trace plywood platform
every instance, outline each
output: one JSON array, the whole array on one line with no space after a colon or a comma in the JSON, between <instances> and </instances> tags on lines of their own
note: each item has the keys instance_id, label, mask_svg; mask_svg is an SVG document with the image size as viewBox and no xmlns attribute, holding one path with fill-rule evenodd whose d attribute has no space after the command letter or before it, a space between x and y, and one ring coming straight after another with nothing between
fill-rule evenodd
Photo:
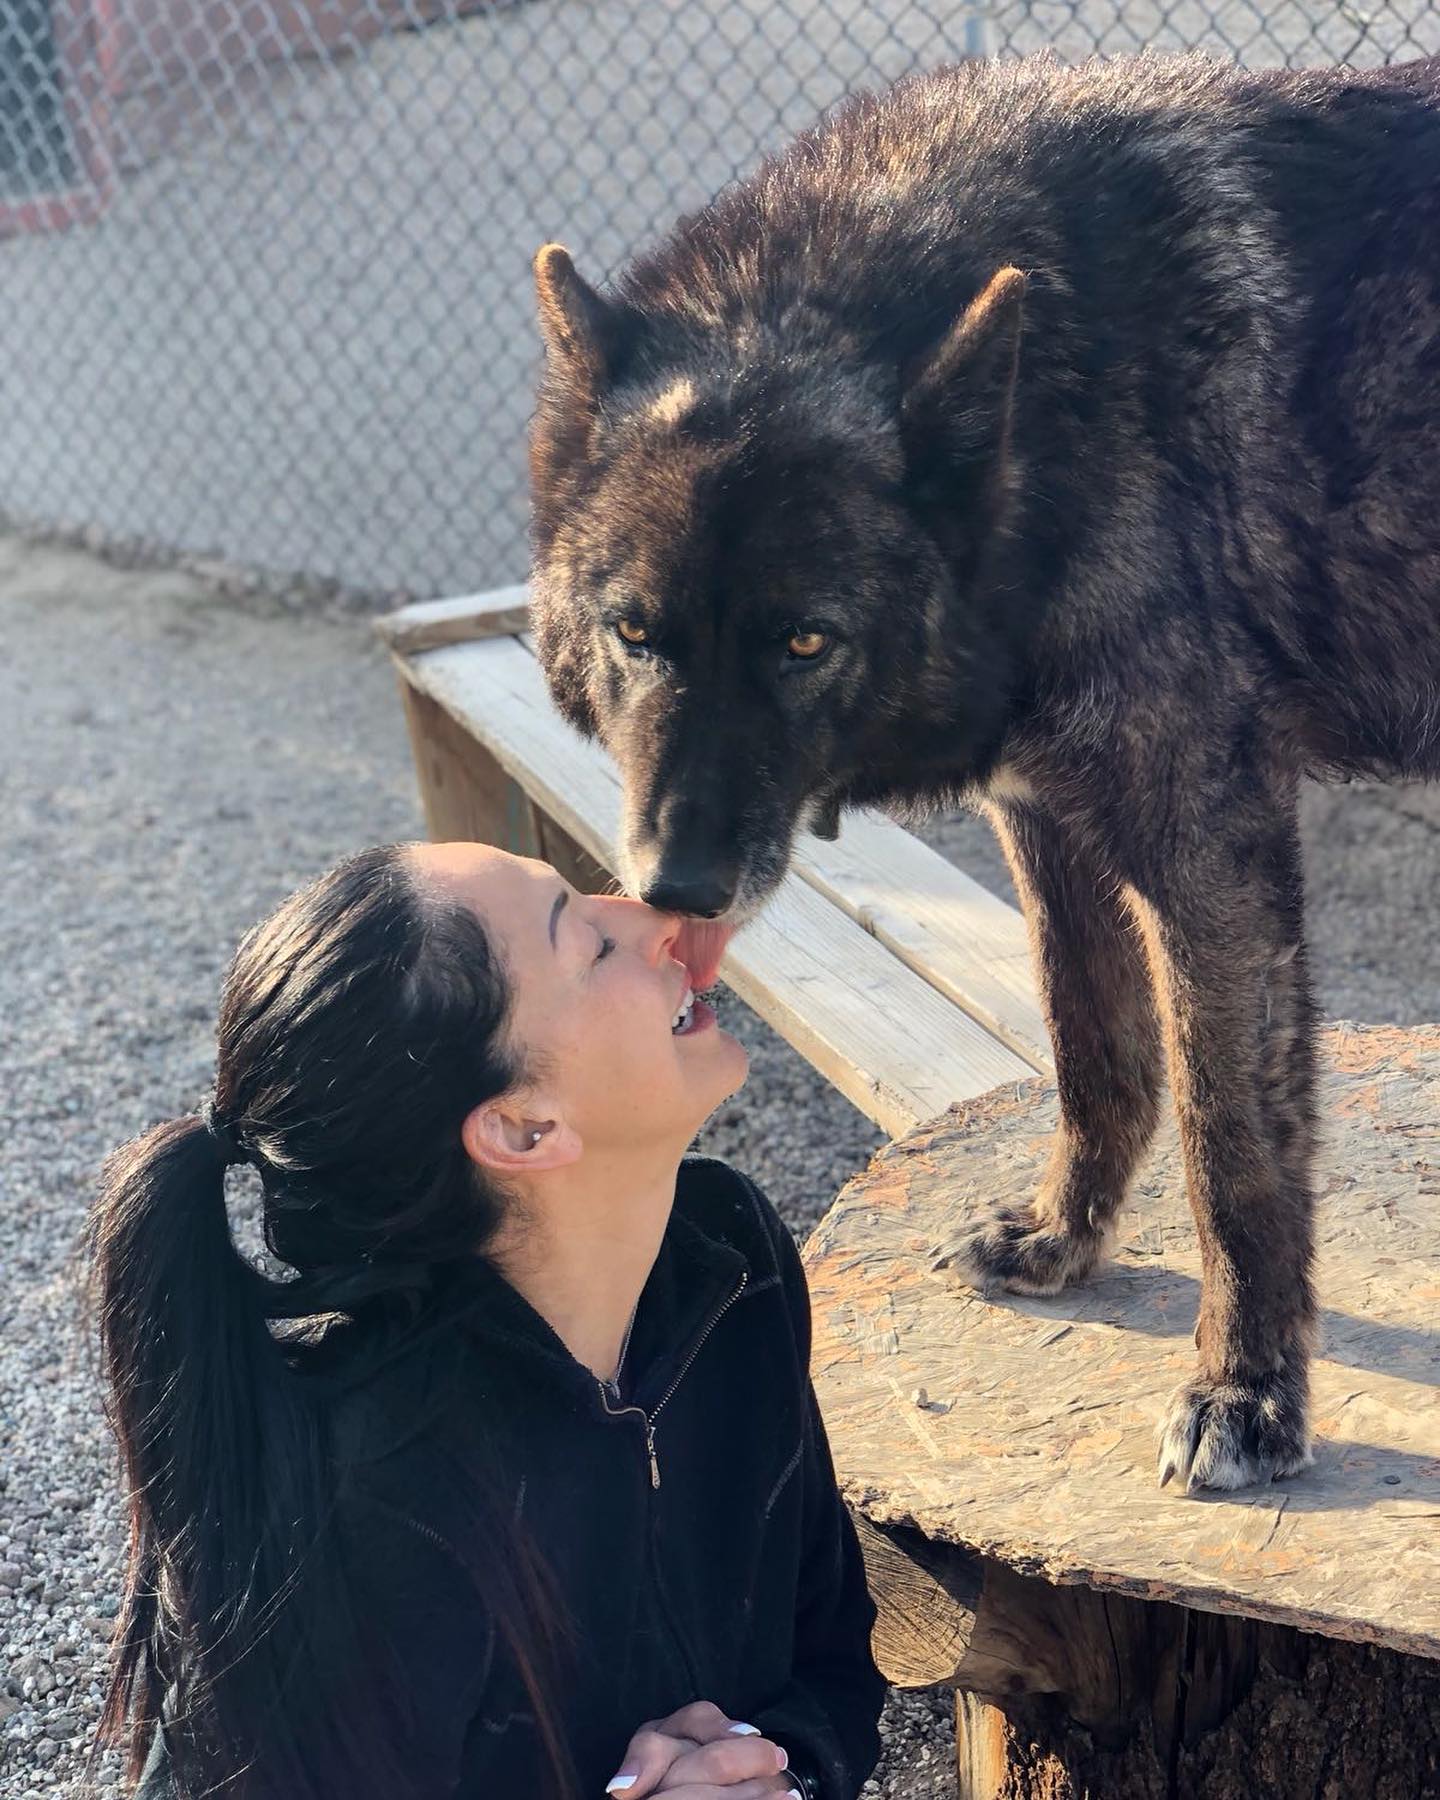
<instances>
[{"instance_id":1,"label":"plywood platform","mask_svg":"<svg viewBox=\"0 0 1440 1800\"><path fill-rule=\"evenodd\" d=\"M1164 1400L1192 1366L1199 1265L1172 1122L1165 1127L1124 1219L1116 1257L1088 1285L1055 1299L983 1298L958 1285L943 1265L945 1250L979 1204L1025 1198L1039 1179L1056 1113L1053 1090L1037 1078L970 1101L885 1149L842 1193L806 1249L815 1318L814 1376L847 1499L878 1522L915 1524L930 1538L987 1554L1024 1573L1259 1619L1440 1658L1440 1029L1335 1027L1324 1034L1318 1276L1324 1340L1315 1372L1316 1467L1261 1491L1191 1497L1157 1489L1153 1434Z\"/></svg>"}]
</instances>

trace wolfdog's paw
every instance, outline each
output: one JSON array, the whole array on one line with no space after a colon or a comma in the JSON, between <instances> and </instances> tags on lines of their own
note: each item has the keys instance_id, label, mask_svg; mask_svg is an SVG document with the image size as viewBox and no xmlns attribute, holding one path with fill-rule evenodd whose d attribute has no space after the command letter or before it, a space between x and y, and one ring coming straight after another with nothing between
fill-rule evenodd
<instances>
[{"instance_id":1,"label":"wolfdog's paw","mask_svg":"<svg viewBox=\"0 0 1440 1800\"><path fill-rule=\"evenodd\" d=\"M1035 1296L1051 1296L1088 1275L1099 1259L1105 1242L1102 1232L1068 1233L1040 1221L1032 1207L1002 1209L976 1227L958 1244L948 1265L983 1292L999 1289Z\"/></svg>"},{"instance_id":2,"label":"wolfdog's paw","mask_svg":"<svg viewBox=\"0 0 1440 1800\"><path fill-rule=\"evenodd\" d=\"M1230 1490L1291 1476L1312 1463L1308 1423L1308 1372L1304 1354L1294 1353L1275 1372L1249 1380L1223 1381L1198 1376L1175 1391L1159 1428L1159 1480L1162 1487L1174 1478L1189 1492L1205 1489Z\"/></svg>"}]
</instances>

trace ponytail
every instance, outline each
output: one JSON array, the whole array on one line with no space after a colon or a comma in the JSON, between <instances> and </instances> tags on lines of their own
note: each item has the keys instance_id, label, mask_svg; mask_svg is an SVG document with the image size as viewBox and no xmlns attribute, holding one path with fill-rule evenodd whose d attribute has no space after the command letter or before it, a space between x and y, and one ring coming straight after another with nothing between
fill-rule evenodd
<instances>
[{"instance_id":1,"label":"ponytail","mask_svg":"<svg viewBox=\"0 0 1440 1800\"><path fill-rule=\"evenodd\" d=\"M244 940L226 980L217 1035L216 1103L202 1114L159 1125L111 1155L91 1214L92 1296L126 1487L130 1537L126 1583L98 1744L127 1743L134 1778L163 1722L180 1800L216 1792L260 1800L406 1800L416 1789L378 1659L364 1653L374 1629L350 1583L334 1515L346 1471L335 1462L331 1406L338 1386L314 1375L320 1327L340 1321L341 1388L364 1382L379 1360L428 1333L449 1358L434 1387L436 1415L461 1422L445 1444L465 1491L466 1543L451 1546L527 1691L555 1796L567 1800L575 1789L560 1718L563 1613L545 1567L494 1486L482 1437L467 1447L460 1344L438 1303L445 1270L483 1251L503 1216L504 1197L481 1185L459 1138L468 1111L519 1082L524 1071L509 1038L510 986L477 915L420 888L403 845L358 854L288 900ZM274 1282L248 1263L233 1242L224 1200L225 1167L235 1160L253 1161L261 1177L265 1244L294 1277Z\"/></svg>"},{"instance_id":2,"label":"ponytail","mask_svg":"<svg viewBox=\"0 0 1440 1800\"><path fill-rule=\"evenodd\" d=\"M264 1291L271 1285L243 1259L232 1241L224 1201L225 1152L200 1118L190 1117L159 1126L109 1159L91 1225L94 1289L112 1420L121 1450L130 1516L130 1570L117 1631L117 1664L101 1722L101 1735L118 1736L127 1717L131 1728L131 1774L137 1773L162 1709L199 1726L200 1761L250 1761L254 1748L239 1741L265 1719L267 1733L281 1729L285 1713L271 1658L250 1655L265 1618L295 1585L307 1546L290 1539L290 1521L316 1515L303 1497L320 1479L320 1447L265 1318ZM266 1765L288 1761L287 1746L267 1743Z\"/></svg>"}]
</instances>

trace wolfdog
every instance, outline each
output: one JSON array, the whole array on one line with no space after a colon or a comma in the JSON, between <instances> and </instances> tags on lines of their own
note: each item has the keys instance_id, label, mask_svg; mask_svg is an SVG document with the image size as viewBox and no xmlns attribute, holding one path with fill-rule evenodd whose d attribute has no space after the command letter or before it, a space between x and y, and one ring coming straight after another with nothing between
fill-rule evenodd
<instances>
[{"instance_id":1,"label":"wolfdog","mask_svg":"<svg viewBox=\"0 0 1440 1800\"><path fill-rule=\"evenodd\" d=\"M1033 1203L977 1222L965 1254L975 1282L1048 1295L1092 1270L1155 1126L1167 1059L1203 1262L1196 1372L1171 1399L1158 1437L1161 1481L1223 1489L1296 1472L1309 1462L1315 1013L1304 936L1296 789L1303 776L1432 777L1440 772L1440 60L1372 72L1245 73L1201 58L1142 57L1067 69L1050 59L947 68L847 103L597 291L554 244L535 259L546 368L533 430L534 592L539 650L558 707L617 756L626 786L622 876L645 899L729 929L763 903L783 874L798 827L832 831L842 806L979 803L1001 835L1026 912L1053 1042L1063 1124Z\"/></svg>"}]
</instances>

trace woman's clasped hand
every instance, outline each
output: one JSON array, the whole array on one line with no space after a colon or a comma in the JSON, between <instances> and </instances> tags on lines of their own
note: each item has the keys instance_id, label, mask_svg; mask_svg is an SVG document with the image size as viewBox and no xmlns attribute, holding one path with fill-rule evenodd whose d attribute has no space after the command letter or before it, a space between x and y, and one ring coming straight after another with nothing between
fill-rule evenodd
<instances>
[{"instance_id":1,"label":"woman's clasped hand","mask_svg":"<svg viewBox=\"0 0 1440 1800\"><path fill-rule=\"evenodd\" d=\"M625 1800L642 1800L651 1795L664 1795L669 1800L764 1800L789 1794L803 1800L799 1789L785 1773L788 1760L785 1751L746 1722L731 1720L718 1706L702 1701L686 1706L663 1719L646 1722L631 1739L622 1767L607 1785L606 1793Z\"/></svg>"}]
</instances>

